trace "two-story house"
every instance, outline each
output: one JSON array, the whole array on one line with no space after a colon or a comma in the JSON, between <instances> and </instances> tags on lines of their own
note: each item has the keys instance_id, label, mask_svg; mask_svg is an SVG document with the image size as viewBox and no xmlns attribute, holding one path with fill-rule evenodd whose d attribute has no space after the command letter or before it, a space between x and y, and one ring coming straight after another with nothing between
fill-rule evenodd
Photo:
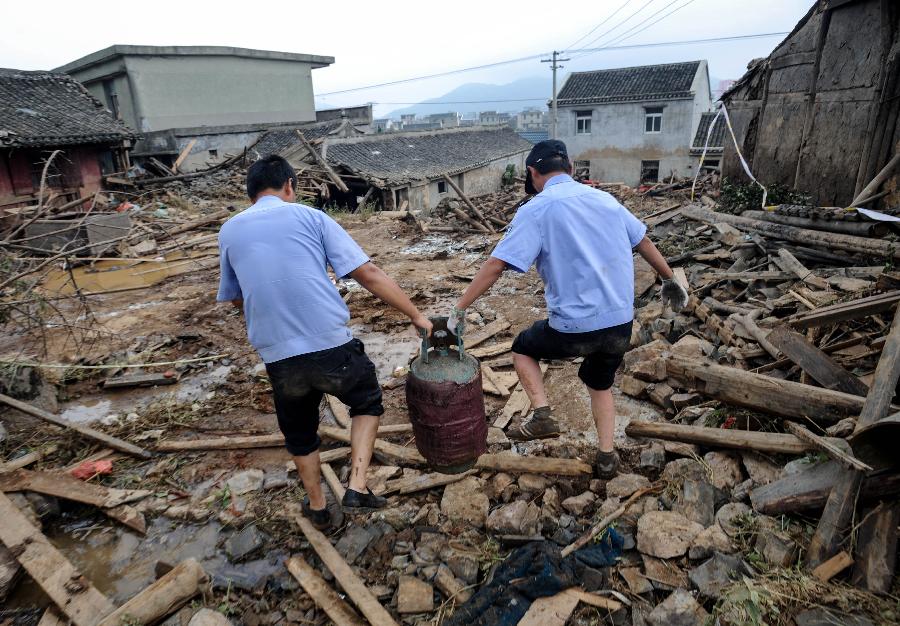
<instances>
[{"instance_id":1,"label":"two-story house","mask_svg":"<svg viewBox=\"0 0 900 626\"><path fill-rule=\"evenodd\" d=\"M589 172L590 179L606 181L621 181L633 186L643 183L652 183L671 176L693 176L695 160L689 152L702 115L712 107L707 61L701 61L571 73L557 95L559 139L565 142L576 171Z\"/></svg>"}]
</instances>

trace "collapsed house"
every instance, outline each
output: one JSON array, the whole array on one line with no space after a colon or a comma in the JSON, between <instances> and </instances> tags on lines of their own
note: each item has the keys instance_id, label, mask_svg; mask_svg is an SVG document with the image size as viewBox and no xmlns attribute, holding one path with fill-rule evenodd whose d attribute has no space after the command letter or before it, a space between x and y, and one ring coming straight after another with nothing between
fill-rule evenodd
<instances>
[{"instance_id":1,"label":"collapsed house","mask_svg":"<svg viewBox=\"0 0 900 626\"><path fill-rule=\"evenodd\" d=\"M690 153L696 160L695 167L701 167L707 171L720 169L726 134L726 124L723 115L717 116L715 112L707 112L702 114L691 146ZM703 157L702 164L699 158ZM710 132L711 124L713 126Z\"/></svg>"},{"instance_id":2,"label":"collapsed house","mask_svg":"<svg viewBox=\"0 0 900 626\"><path fill-rule=\"evenodd\" d=\"M127 169L127 151L137 135L123 123L112 116L109 111L74 79L64 75L41 71L23 71L12 69L0 69L0 209L5 210L35 203L40 198L42 185L45 201L52 195L64 202L89 197L100 189L103 176ZM52 161L44 175L45 161L56 150L62 150Z\"/></svg>"},{"instance_id":3,"label":"collapsed house","mask_svg":"<svg viewBox=\"0 0 900 626\"><path fill-rule=\"evenodd\" d=\"M816 2L785 40L766 58L752 62L747 73L721 97L729 111L738 143L754 175L763 182L777 182L810 192L817 204L847 206L892 157L900 137L897 119L900 108L900 58L896 52L900 42L900 8L896 3L877 0L848 0L841 2ZM746 180L743 168L733 147L726 147L722 175L733 179ZM892 190L885 203L896 204L897 194Z\"/></svg>"}]
</instances>

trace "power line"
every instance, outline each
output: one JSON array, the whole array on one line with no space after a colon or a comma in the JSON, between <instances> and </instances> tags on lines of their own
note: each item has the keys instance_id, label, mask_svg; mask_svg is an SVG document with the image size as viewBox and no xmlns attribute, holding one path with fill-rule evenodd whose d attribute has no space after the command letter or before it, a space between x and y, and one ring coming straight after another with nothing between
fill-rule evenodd
<instances>
[{"instance_id":1,"label":"power line","mask_svg":"<svg viewBox=\"0 0 900 626\"><path fill-rule=\"evenodd\" d=\"M576 44L585 39L591 35L601 26L607 22L619 12L633 0L626 0L622 5L606 18L598 24L590 31L585 35L583 35L577 39L571 44L566 49L572 49Z\"/></svg>"},{"instance_id":2,"label":"power line","mask_svg":"<svg viewBox=\"0 0 900 626\"><path fill-rule=\"evenodd\" d=\"M654 42L621 46L606 46L594 48L580 48L579 52L589 52L612 51L659 47L689 45L753 39L788 35L788 31L775 32L690 40L659 42ZM403 79L382 83L317 94L315 96L320 97L365 90L435 78L482 69L501 66L540 58L550 53L544 53L508 60L495 62L478 66L457 69L445 72Z\"/></svg>"},{"instance_id":3,"label":"power line","mask_svg":"<svg viewBox=\"0 0 900 626\"><path fill-rule=\"evenodd\" d=\"M537 96L533 98L505 99L483 100L451 101L430 101L408 102L372 102L369 104L386 105L420 105L443 104L472 104L495 103L516 102L545 101L549 99L546 95L543 96Z\"/></svg>"},{"instance_id":4,"label":"power line","mask_svg":"<svg viewBox=\"0 0 900 626\"><path fill-rule=\"evenodd\" d=\"M673 14L679 11L695 1L696 0L688 0L685 3L677 7L668 13L667 13L638 31L629 35L623 37L621 36L609 43L612 44L619 43L637 35L651 27L660 21L667 18ZM624 35L628 33L623 33Z\"/></svg>"},{"instance_id":5,"label":"power line","mask_svg":"<svg viewBox=\"0 0 900 626\"><path fill-rule=\"evenodd\" d=\"M614 31L626 23L642 11L656 0L649 0L635 11L617 24L597 36L579 49L567 50L564 52L578 52L589 47L610 33Z\"/></svg>"},{"instance_id":6,"label":"power line","mask_svg":"<svg viewBox=\"0 0 900 626\"><path fill-rule=\"evenodd\" d=\"M660 13L661 13L674 4L675 4L680 0L672 0L672 1L648 16L622 33L614 36L601 47L606 47L623 40L629 37L625 37L630 33L637 34L637 32L642 32L643 29L636 32L632 32ZM576 59L583 57L591 53L583 53L574 57Z\"/></svg>"}]
</instances>

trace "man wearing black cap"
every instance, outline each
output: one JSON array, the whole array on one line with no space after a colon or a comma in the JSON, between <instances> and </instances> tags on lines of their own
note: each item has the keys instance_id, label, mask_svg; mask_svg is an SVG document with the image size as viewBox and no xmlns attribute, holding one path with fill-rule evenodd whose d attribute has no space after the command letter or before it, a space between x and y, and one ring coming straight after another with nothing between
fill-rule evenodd
<instances>
[{"instance_id":1,"label":"man wearing black cap","mask_svg":"<svg viewBox=\"0 0 900 626\"><path fill-rule=\"evenodd\" d=\"M526 193L537 195L519 209L503 238L452 310L448 327L462 333L466 308L491 287L506 268L526 273L534 263L544 283L548 317L518 335L512 347L515 369L535 411L507 434L511 439L519 441L558 436L560 431L549 405L538 360L585 357L578 374L588 388L600 446L595 468L601 478L612 478L618 471L618 458L613 445L615 411L611 389L617 369L630 343L633 315L634 287L632 250L636 250L663 278L661 293L663 302L678 311L686 305L689 294L673 279L673 272L652 242L645 236L646 227L610 195L572 180L566 145L557 139L536 143L527 158Z\"/></svg>"}]
</instances>

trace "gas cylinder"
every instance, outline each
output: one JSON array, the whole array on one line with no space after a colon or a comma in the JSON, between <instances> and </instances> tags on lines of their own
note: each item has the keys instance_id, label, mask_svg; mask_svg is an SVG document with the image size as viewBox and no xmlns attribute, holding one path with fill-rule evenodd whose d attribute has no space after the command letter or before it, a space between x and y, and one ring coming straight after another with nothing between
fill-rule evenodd
<instances>
[{"instance_id":1,"label":"gas cylinder","mask_svg":"<svg viewBox=\"0 0 900 626\"><path fill-rule=\"evenodd\" d=\"M430 318L434 326L431 337L423 337L420 355L411 363L406 383L406 398L418 450L435 470L444 473L460 473L472 468L480 455L487 451L487 425L485 413L480 362L465 352L462 338L454 335L447 330L447 317Z\"/></svg>"}]
</instances>

